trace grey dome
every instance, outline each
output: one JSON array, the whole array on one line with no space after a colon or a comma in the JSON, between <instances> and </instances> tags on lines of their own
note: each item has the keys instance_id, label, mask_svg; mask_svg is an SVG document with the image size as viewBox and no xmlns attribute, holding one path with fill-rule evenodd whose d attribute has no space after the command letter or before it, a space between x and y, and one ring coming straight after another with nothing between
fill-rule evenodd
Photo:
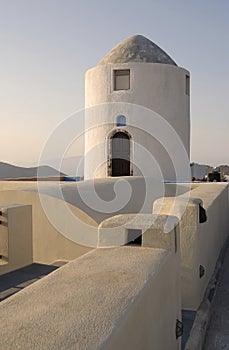
<instances>
[{"instance_id":1,"label":"grey dome","mask_svg":"<svg viewBox=\"0 0 229 350\"><path fill-rule=\"evenodd\" d=\"M135 35L128 38L120 43L111 50L98 64L109 64L135 62L139 62L158 63L167 64L177 66L177 64L172 60L170 56L154 43L145 37L141 35Z\"/></svg>"}]
</instances>

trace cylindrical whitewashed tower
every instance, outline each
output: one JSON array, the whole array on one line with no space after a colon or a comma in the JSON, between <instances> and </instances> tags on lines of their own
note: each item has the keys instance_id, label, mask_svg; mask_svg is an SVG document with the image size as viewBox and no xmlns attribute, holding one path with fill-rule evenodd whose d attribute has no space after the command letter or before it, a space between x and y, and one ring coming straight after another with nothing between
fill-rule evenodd
<instances>
[{"instance_id":1,"label":"cylindrical whitewashed tower","mask_svg":"<svg viewBox=\"0 0 229 350\"><path fill-rule=\"evenodd\" d=\"M86 113L85 118L85 164L84 175L85 179L102 178L113 176L142 176L155 177L162 176L165 181L187 180L183 175L184 159L189 160L190 134L190 75L188 71L177 66L175 62L161 49L155 44L143 36L137 35L125 40L119 44L99 62L97 66L87 71L86 75L85 98Z\"/></svg>"}]
</instances>

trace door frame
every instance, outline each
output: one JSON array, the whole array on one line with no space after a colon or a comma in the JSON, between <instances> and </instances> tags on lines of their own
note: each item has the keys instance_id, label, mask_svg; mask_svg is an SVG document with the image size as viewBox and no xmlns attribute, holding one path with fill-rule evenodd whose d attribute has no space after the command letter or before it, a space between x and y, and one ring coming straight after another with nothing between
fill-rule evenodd
<instances>
[{"instance_id":1,"label":"door frame","mask_svg":"<svg viewBox=\"0 0 229 350\"><path fill-rule=\"evenodd\" d=\"M107 139L108 150L107 155L108 153L107 162L107 176L112 177L112 139L115 134L119 132L126 134L128 136L130 144L130 176L133 176L133 138L131 134L127 130L120 128L115 128L108 134Z\"/></svg>"}]
</instances>

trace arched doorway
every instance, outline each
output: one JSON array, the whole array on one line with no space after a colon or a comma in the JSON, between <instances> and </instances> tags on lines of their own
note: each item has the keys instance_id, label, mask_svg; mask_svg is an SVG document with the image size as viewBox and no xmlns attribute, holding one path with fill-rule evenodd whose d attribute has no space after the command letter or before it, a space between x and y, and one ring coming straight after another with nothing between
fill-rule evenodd
<instances>
[{"instance_id":1,"label":"arched doorway","mask_svg":"<svg viewBox=\"0 0 229 350\"><path fill-rule=\"evenodd\" d=\"M116 176L130 176L130 140L129 135L123 132L119 131L112 136L111 141L111 176L115 177Z\"/></svg>"}]
</instances>

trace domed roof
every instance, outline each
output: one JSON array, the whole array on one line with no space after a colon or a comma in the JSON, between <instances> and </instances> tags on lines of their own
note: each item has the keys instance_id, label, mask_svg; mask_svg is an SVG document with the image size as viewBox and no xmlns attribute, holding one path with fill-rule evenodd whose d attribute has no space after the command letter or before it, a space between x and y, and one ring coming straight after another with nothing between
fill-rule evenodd
<instances>
[{"instance_id":1,"label":"domed roof","mask_svg":"<svg viewBox=\"0 0 229 350\"><path fill-rule=\"evenodd\" d=\"M177 64L172 60L170 56L154 43L145 37L141 35L135 35L128 38L120 43L111 50L98 64L109 64L135 62L139 62L158 63L167 64L177 66Z\"/></svg>"}]
</instances>

